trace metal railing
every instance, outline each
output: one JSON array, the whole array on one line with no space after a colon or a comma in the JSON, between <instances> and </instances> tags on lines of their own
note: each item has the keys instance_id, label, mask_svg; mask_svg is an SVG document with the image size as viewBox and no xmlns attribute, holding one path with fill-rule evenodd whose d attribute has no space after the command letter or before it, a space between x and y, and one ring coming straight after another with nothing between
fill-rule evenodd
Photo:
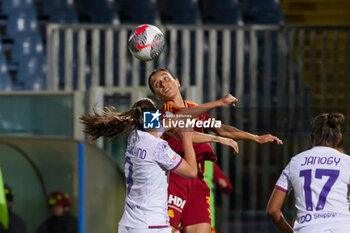
<instances>
[{"instance_id":1,"label":"metal railing","mask_svg":"<svg viewBox=\"0 0 350 233\"><path fill-rule=\"evenodd\" d=\"M349 119L349 66L349 37L350 27L339 27L257 26L209 26L165 25L160 29L166 34L166 49L156 61L146 63L133 58L127 50L128 35L136 25L107 26L103 25L53 25L47 26L48 80L49 90L88 90L102 86L104 93L132 93L133 100L150 94L147 85L148 74L155 68L166 67L179 78L186 98L198 102L209 101L230 92L240 100L235 110L225 108L211 113L225 123L253 133L272 133L284 140L284 147L271 144L260 145L252 142L240 142L240 154L234 158L227 148L215 147L222 168L230 177L234 186L234 193L230 196L222 196L221 232L256 232L271 232L271 228L261 227L256 222L265 206L274 184L283 168L292 156L308 147L308 132L310 119L322 111L340 111ZM286 207L291 220L292 213L292 203ZM349 142L349 134L345 134L344 141ZM345 150L349 151L348 145L344 143ZM249 220L249 231L245 226ZM348 122L345 129L349 129Z\"/></svg>"}]
</instances>

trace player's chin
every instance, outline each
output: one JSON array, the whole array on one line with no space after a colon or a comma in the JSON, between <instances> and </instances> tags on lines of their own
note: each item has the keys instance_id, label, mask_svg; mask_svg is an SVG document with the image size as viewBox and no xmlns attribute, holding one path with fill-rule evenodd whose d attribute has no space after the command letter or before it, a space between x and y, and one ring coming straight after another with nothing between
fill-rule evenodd
<instances>
[{"instance_id":1,"label":"player's chin","mask_svg":"<svg viewBox=\"0 0 350 233\"><path fill-rule=\"evenodd\" d=\"M171 93L169 93L170 91L169 92L162 94L162 99L165 101L173 100L175 96Z\"/></svg>"}]
</instances>

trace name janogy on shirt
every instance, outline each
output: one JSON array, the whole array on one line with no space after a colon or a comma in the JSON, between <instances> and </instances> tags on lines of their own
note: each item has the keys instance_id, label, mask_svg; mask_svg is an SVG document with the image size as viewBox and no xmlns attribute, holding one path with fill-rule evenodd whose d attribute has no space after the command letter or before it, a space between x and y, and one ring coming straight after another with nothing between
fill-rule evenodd
<instances>
[{"instance_id":1,"label":"name janogy on shirt","mask_svg":"<svg viewBox=\"0 0 350 233\"><path fill-rule=\"evenodd\" d=\"M307 156L306 155L305 160L301 165L301 166L314 165L322 164L333 165L337 166L341 159L341 158L334 157L330 156L331 157L326 156L322 157L323 156Z\"/></svg>"}]
</instances>

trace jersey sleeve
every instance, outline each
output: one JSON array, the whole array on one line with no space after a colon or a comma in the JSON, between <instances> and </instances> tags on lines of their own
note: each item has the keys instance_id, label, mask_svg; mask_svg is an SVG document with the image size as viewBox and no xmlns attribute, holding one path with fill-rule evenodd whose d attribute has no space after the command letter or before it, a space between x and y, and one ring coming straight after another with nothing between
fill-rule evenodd
<instances>
[{"instance_id":1,"label":"jersey sleeve","mask_svg":"<svg viewBox=\"0 0 350 233\"><path fill-rule=\"evenodd\" d=\"M218 185L223 193L227 194L231 194L233 189L232 185L230 181L225 175L216 162L215 164L214 162L213 182ZM219 182L220 179L226 180L225 181L227 185L226 187L220 187Z\"/></svg>"},{"instance_id":2,"label":"jersey sleeve","mask_svg":"<svg viewBox=\"0 0 350 233\"><path fill-rule=\"evenodd\" d=\"M212 118L212 116L210 115L211 114L205 113L201 115L200 118L201 121L205 121Z\"/></svg>"},{"instance_id":3,"label":"jersey sleeve","mask_svg":"<svg viewBox=\"0 0 350 233\"><path fill-rule=\"evenodd\" d=\"M287 192L291 191L292 188L290 180L290 163L289 163L282 172L280 176L275 185L275 189L276 188L284 192Z\"/></svg>"},{"instance_id":4,"label":"jersey sleeve","mask_svg":"<svg viewBox=\"0 0 350 233\"><path fill-rule=\"evenodd\" d=\"M165 131L163 127L161 127L161 128L157 130L157 137L159 138L163 135Z\"/></svg>"},{"instance_id":5,"label":"jersey sleeve","mask_svg":"<svg viewBox=\"0 0 350 233\"><path fill-rule=\"evenodd\" d=\"M171 171L177 168L182 162L182 157L172 150L166 141L162 141L158 143L155 151L155 155L153 157L154 160L163 167L168 170L172 170Z\"/></svg>"}]
</instances>

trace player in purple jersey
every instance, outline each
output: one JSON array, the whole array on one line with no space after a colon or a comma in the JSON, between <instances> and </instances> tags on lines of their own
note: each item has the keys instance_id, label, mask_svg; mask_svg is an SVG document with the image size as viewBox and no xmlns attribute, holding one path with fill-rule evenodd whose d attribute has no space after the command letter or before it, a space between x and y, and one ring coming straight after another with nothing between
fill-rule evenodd
<instances>
[{"instance_id":1,"label":"player in purple jersey","mask_svg":"<svg viewBox=\"0 0 350 233\"><path fill-rule=\"evenodd\" d=\"M267 213L273 222L280 231L287 233L295 232L300 233L350 233L350 214L348 201L348 187L350 183L350 157L336 149L342 138L341 129L341 125L344 121L344 116L339 113L323 113L314 118L311 125L311 133L310 138L313 147L294 156L283 171L275 186L267 206ZM281 209L287 195L292 190L294 191L295 201L295 206L297 210L297 216L295 220L293 229L283 216Z\"/></svg>"}]
</instances>

